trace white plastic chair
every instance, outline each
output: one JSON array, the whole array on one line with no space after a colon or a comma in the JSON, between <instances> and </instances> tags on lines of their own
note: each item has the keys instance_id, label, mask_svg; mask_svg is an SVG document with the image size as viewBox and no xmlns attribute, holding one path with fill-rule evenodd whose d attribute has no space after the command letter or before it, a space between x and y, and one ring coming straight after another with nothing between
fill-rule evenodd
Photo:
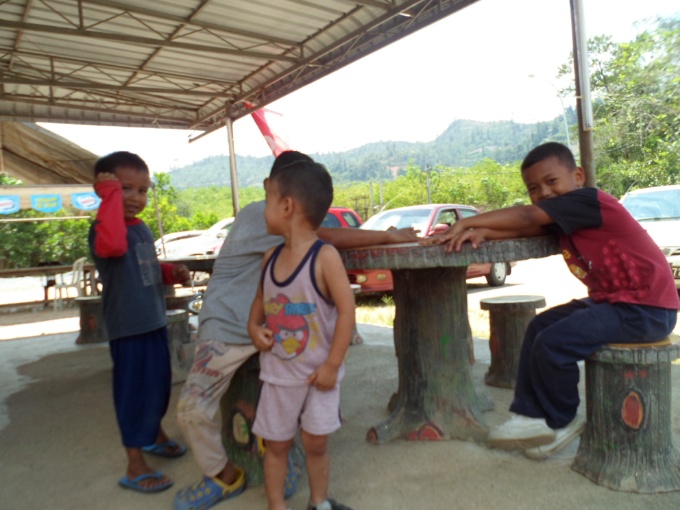
<instances>
[{"instance_id":1,"label":"white plastic chair","mask_svg":"<svg viewBox=\"0 0 680 510\"><path fill-rule=\"evenodd\" d=\"M86 284L85 279L84 266L87 260L86 256L78 259L74 262L71 274L70 281L66 281L66 275L58 275L62 281L53 286L54 292L54 296L53 305L55 310L60 310L63 305L63 300L69 298L69 289L72 288L76 289L79 298L86 295L85 286Z\"/></svg>"}]
</instances>

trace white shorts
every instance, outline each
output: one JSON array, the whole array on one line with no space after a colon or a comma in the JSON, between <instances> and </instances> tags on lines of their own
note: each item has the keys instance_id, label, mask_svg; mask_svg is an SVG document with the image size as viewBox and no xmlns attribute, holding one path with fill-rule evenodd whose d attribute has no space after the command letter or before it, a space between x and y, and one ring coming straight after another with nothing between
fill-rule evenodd
<instances>
[{"instance_id":1,"label":"white shorts","mask_svg":"<svg viewBox=\"0 0 680 510\"><path fill-rule=\"evenodd\" d=\"M340 394L339 385L329 391L321 391L312 385L294 386L282 386L264 382L262 388L257 409L253 432L262 438L277 441L285 441L294 438L300 427L309 434L322 436L328 435L341 427L340 412Z\"/></svg>"}]
</instances>

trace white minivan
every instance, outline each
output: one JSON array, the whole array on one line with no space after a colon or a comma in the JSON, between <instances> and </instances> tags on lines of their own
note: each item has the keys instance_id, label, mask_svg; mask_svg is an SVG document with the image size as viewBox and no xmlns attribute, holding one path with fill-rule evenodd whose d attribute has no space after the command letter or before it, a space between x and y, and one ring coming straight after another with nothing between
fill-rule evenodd
<instances>
[{"instance_id":1,"label":"white minivan","mask_svg":"<svg viewBox=\"0 0 680 510\"><path fill-rule=\"evenodd\" d=\"M676 288L680 289L680 185L671 185L639 189L628 192L619 200L631 214L647 231L660 248L666 257L672 269L676 284Z\"/></svg>"}]
</instances>

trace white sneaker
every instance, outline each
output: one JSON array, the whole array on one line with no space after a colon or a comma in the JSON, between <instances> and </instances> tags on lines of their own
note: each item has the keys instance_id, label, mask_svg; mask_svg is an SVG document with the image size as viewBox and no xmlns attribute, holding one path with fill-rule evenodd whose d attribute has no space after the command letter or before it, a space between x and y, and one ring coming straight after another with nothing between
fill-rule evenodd
<instances>
[{"instance_id":1,"label":"white sneaker","mask_svg":"<svg viewBox=\"0 0 680 510\"><path fill-rule=\"evenodd\" d=\"M551 443L527 449L523 453L528 457L537 460L541 460L560 451L573 442L579 436L585 427L586 421L584 416L577 414L573 420L566 426L560 429L555 430L556 434L555 439Z\"/></svg>"},{"instance_id":2,"label":"white sneaker","mask_svg":"<svg viewBox=\"0 0 680 510\"><path fill-rule=\"evenodd\" d=\"M487 440L488 447L510 450L530 448L550 443L555 440L556 434L554 430L550 428L542 418L532 418L520 415L514 415L511 419L489 433Z\"/></svg>"}]
</instances>

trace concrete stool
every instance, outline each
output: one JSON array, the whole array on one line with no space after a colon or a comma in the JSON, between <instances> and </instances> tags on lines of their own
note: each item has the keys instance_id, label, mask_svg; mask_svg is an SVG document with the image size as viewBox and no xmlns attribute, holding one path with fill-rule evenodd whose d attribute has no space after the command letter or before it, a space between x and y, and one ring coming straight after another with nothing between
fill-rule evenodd
<instances>
[{"instance_id":1,"label":"concrete stool","mask_svg":"<svg viewBox=\"0 0 680 510\"><path fill-rule=\"evenodd\" d=\"M615 490L640 493L653 493L680 490L680 455L672 443L671 420L671 361L680 357L680 337L673 335L659 342L644 344L608 344L585 361L586 377L586 424L572 468L596 483Z\"/></svg>"},{"instance_id":2,"label":"concrete stool","mask_svg":"<svg viewBox=\"0 0 680 510\"><path fill-rule=\"evenodd\" d=\"M108 334L103 319L101 296L88 296L86 297L76 297L75 301L79 308L80 318L80 333L76 340L76 344L83 344L103 342L108 342Z\"/></svg>"},{"instance_id":3,"label":"concrete stool","mask_svg":"<svg viewBox=\"0 0 680 510\"><path fill-rule=\"evenodd\" d=\"M171 360L172 378L172 383L174 384L185 381L193 362L195 345L191 341L188 316L187 310L166 310L168 334Z\"/></svg>"},{"instance_id":4,"label":"concrete stool","mask_svg":"<svg viewBox=\"0 0 680 510\"><path fill-rule=\"evenodd\" d=\"M544 297L529 295L514 295L480 299L480 309L489 311L490 325L490 340L491 364L485 376L485 383L492 386L507 388L514 388L521 349L524 334L529 323L536 314L535 309L547 306Z\"/></svg>"}]
</instances>

